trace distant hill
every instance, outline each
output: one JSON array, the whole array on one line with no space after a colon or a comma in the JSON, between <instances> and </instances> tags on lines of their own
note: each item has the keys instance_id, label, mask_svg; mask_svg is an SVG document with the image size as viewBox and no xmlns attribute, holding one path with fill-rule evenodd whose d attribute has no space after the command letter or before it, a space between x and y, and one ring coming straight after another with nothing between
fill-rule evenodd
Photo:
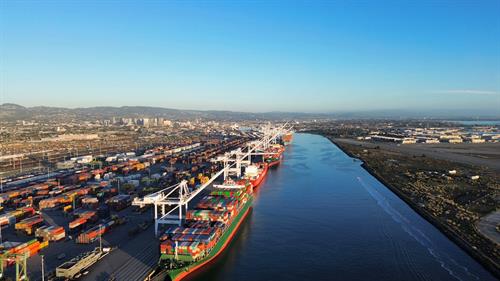
<instances>
[{"instance_id":1,"label":"distant hill","mask_svg":"<svg viewBox=\"0 0 500 281\"><path fill-rule=\"evenodd\" d=\"M107 106L82 108L69 108L38 106L32 107L26 107L19 105L10 103L0 104L0 121L33 120L85 120L110 119L113 117L130 117L134 118L149 117L161 117L173 120L185 120L198 118L216 120L293 120L316 119L400 119L417 118L461 120L500 120L500 111L448 110L382 110L360 111L350 111L330 113L308 113L286 112L276 112L256 113L210 110L212 111L190 110L183 110L159 107L139 106L133 106L111 107Z\"/></svg>"},{"instance_id":2,"label":"distant hill","mask_svg":"<svg viewBox=\"0 0 500 281\"><path fill-rule=\"evenodd\" d=\"M261 113L234 112L232 111L218 111L182 110L158 107L138 106L106 107L105 106L99 107L77 108L72 109L68 108L39 106L33 107L26 107L15 104L5 103L0 106L0 121L31 120L85 120L108 119L115 117L130 117L134 118L147 117L161 117L174 120L191 119L198 118L220 120L252 120L261 119L265 120L313 118L314 116L323 117L326 115L320 114L294 113L279 112Z\"/></svg>"}]
</instances>

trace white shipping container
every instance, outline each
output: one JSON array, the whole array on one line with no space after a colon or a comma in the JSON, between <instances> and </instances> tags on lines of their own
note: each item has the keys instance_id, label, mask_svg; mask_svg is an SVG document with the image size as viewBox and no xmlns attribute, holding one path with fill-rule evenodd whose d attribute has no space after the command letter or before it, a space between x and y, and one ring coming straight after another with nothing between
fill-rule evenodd
<instances>
[{"instance_id":1,"label":"white shipping container","mask_svg":"<svg viewBox=\"0 0 500 281\"><path fill-rule=\"evenodd\" d=\"M58 241L65 238L65 232L61 232L61 233L54 235L52 239L54 240L52 241Z\"/></svg>"},{"instance_id":2,"label":"white shipping container","mask_svg":"<svg viewBox=\"0 0 500 281\"><path fill-rule=\"evenodd\" d=\"M117 160L117 156L111 156L109 157L108 157L104 160L107 162L113 162Z\"/></svg>"}]
</instances>

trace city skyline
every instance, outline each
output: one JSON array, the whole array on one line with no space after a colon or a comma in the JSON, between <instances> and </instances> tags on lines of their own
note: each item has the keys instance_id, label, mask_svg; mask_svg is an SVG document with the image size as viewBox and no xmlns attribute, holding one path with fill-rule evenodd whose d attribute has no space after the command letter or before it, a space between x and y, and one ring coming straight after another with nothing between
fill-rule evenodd
<instances>
[{"instance_id":1,"label":"city skyline","mask_svg":"<svg viewBox=\"0 0 500 281\"><path fill-rule=\"evenodd\" d=\"M362 3L296 2L286 5L277 1L265 2L143 2L128 1L119 3L79 2L5 2L1 5L0 72L1 91L0 103L14 103L26 106L90 107L95 106L157 106L169 108L204 110L226 110L248 112L284 111L289 112L326 112L398 109L496 111L500 105L500 22L497 17L500 3L496 1L434 2L398 2Z\"/></svg>"}]
</instances>

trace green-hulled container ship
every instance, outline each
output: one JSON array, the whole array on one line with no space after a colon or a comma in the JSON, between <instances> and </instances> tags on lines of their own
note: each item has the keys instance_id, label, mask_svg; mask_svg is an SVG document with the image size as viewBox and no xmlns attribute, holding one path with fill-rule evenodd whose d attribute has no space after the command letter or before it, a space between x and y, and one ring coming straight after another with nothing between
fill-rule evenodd
<instances>
[{"instance_id":1,"label":"green-hulled container ship","mask_svg":"<svg viewBox=\"0 0 500 281\"><path fill-rule=\"evenodd\" d=\"M161 237L160 252L161 252L160 261L164 273L166 272L169 278L174 281L180 280L214 260L218 255L222 253L229 244L250 211L253 201L253 187L249 180L234 181L228 178L222 185L214 185L214 190L207 196L203 197L193 210L189 210L186 215L186 223L182 226L168 228Z\"/></svg>"}]
</instances>

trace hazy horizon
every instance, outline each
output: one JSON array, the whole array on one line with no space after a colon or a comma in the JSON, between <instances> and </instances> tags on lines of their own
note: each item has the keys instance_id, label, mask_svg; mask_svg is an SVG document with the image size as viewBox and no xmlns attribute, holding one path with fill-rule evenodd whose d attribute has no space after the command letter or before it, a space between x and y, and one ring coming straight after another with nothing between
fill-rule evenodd
<instances>
[{"instance_id":1,"label":"hazy horizon","mask_svg":"<svg viewBox=\"0 0 500 281\"><path fill-rule=\"evenodd\" d=\"M187 110L224 110L246 112L298 112L321 113L390 110L467 111L471 114L485 112L497 112L500 107L500 22L497 17L500 1L435 2L431 1L407 2L290 2L286 5L278 1L252 2L149 2L129 1L117 3L92 1L80 2L45 1L29 2L4 1L0 8L0 80L1 86L0 103L13 103L25 106L87 107L98 106L154 106Z\"/></svg>"},{"instance_id":2,"label":"hazy horizon","mask_svg":"<svg viewBox=\"0 0 500 281\"><path fill-rule=\"evenodd\" d=\"M427 118L446 119L448 118L453 119L460 118L471 119L478 118L483 119L488 118L496 120L496 119L500 119L500 113L497 109L476 111L469 109L451 109L447 110L435 109L390 109L358 110L344 110L319 112L303 111L281 111L277 110L273 111L263 111L241 110L239 111L233 110L211 109L209 110L186 108L167 107L151 105L110 105L106 106L102 105L98 105L85 107L59 107L47 105L43 105L25 106L21 104L11 103L2 103L0 106L10 104L31 108L43 107L52 108L76 109L99 108L108 108L138 107L167 109L183 111L224 111L237 113L260 114L302 114L314 116L317 115L322 115L331 117L338 116L340 117L353 116L352 118L358 117L369 118L371 117L376 118L382 117L387 118L391 117L398 118Z\"/></svg>"}]
</instances>

